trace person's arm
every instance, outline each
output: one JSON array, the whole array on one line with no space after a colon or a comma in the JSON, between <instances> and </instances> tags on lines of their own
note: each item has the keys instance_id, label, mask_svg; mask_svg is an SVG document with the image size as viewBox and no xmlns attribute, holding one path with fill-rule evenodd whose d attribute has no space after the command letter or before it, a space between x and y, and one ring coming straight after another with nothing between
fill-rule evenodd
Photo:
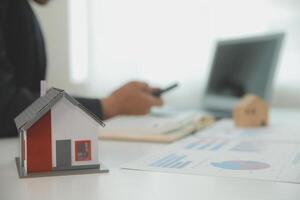
<instances>
[{"instance_id":1,"label":"person's arm","mask_svg":"<svg viewBox=\"0 0 300 200\"><path fill-rule=\"evenodd\" d=\"M133 81L124 85L118 89L114 91L111 95L101 100L103 114L104 120L118 115L143 115L148 113L153 106L161 106L163 103L161 98L156 96L152 94L155 89L150 87L145 83L137 81Z\"/></svg>"},{"instance_id":2,"label":"person's arm","mask_svg":"<svg viewBox=\"0 0 300 200\"><path fill-rule=\"evenodd\" d=\"M15 136L17 135L17 130L14 123L14 119L18 114L35 100L39 95L25 88L18 86L16 78L14 73L15 69L7 57L6 46L4 39L4 13L5 7L0 2L0 130L0 137L4 137Z\"/></svg>"},{"instance_id":3,"label":"person's arm","mask_svg":"<svg viewBox=\"0 0 300 200\"><path fill-rule=\"evenodd\" d=\"M154 88L151 88L145 83L137 81L132 81L122 86L116 90L109 96L100 100L96 99L80 98L76 98L81 104L87 108L101 119L108 119L115 116L120 115L142 115L147 114L150 110L152 106L158 106L162 105L162 101L160 97L152 95Z\"/></svg>"}]
</instances>

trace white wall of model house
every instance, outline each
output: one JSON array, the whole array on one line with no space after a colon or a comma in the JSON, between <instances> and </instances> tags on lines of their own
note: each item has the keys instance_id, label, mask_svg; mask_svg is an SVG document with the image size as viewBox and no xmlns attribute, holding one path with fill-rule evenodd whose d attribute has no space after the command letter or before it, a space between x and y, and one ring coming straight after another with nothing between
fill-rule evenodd
<instances>
[{"instance_id":1,"label":"white wall of model house","mask_svg":"<svg viewBox=\"0 0 300 200\"><path fill-rule=\"evenodd\" d=\"M99 128L99 124L95 120L89 116L82 110L73 104L63 97L60 101L56 103L51 110L52 145L52 167L56 167L56 140L62 140L71 139L71 166L90 165L99 164L98 157L98 141L97 137ZM91 140L91 161L75 161L75 140Z\"/></svg>"}]
</instances>

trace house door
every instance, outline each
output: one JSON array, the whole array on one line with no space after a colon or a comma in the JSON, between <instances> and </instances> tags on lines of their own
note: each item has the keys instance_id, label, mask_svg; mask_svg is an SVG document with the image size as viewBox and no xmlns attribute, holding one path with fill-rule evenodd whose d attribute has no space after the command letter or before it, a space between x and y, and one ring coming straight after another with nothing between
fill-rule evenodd
<instances>
[{"instance_id":1,"label":"house door","mask_svg":"<svg viewBox=\"0 0 300 200\"><path fill-rule=\"evenodd\" d=\"M56 168L59 170L70 169L71 167L71 140L57 140L56 143Z\"/></svg>"}]
</instances>

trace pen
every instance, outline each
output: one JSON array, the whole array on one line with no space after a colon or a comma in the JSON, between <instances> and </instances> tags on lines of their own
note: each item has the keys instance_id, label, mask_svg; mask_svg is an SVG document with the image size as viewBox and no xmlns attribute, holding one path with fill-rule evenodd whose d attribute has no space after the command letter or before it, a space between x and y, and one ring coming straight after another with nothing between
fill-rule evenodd
<instances>
[{"instance_id":1,"label":"pen","mask_svg":"<svg viewBox=\"0 0 300 200\"><path fill-rule=\"evenodd\" d=\"M165 88L161 89L159 89L152 91L152 95L156 96L158 97L167 92L174 89L180 85L177 83L175 83Z\"/></svg>"}]
</instances>

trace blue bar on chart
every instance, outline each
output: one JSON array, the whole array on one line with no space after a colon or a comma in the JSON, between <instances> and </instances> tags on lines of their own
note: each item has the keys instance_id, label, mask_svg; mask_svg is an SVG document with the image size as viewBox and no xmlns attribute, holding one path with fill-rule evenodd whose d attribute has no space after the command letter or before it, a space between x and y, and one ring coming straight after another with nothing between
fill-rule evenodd
<instances>
[{"instance_id":1,"label":"blue bar on chart","mask_svg":"<svg viewBox=\"0 0 300 200\"><path fill-rule=\"evenodd\" d=\"M170 154L150 164L149 166L155 167L170 168L183 168L187 166L187 165L191 163L191 161L187 161L184 159L188 156L185 155L179 156L175 154Z\"/></svg>"},{"instance_id":2,"label":"blue bar on chart","mask_svg":"<svg viewBox=\"0 0 300 200\"><path fill-rule=\"evenodd\" d=\"M162 158L161 159L154 162L149 165L151 166L158 166L167 162L170 160L172 160L175 156L175 154L170 154Z\"/></svg>"},{"instance_id":3,"label":"blue bar on chart","mask_svg":"<svg viewBox=\"0 0 300 200\"><path fill-rule=\"evenodd\" d=\"M203 139L200 139L197 141L189 144L184 147L186 149L196 149L200 146L201 146L207 142L207 139L205 138L201 138Z\"/></svg>"},{"instance_id":4,"label":"blue bar on chart","mask_svg":"<svg viewBox=\"0 0 300 200\"><path fill-rule=\"evenodd\" d=\"M215 139L211 140L210 142L208 142L204 145L199 147L198 150L204 150L210 147L217 142L217 139Z\"/></svg>"},{"instance_id":5,"label":"blue bar on chart","mask_svg":"<svg viewBox=\"0 0 300 200\"><path fill-rule=\"evenodd\" d=\"M212 138L214 139L201 138L201 139L195 142L189 144L184 147L185 149L190 150L204 150L215 151L219 150L224 147L224 146L228 144L228 140L220 139Z\"/></svg>"},{"instance_id":6,"label":"blue bar on chart","mask_svg":"<svg viewBox=\"0 0 300 200\"><path fill-rule=\"evenodd\" d=\"M203 144L205 141L205 139L201 139L197 141L189 144L185 146L185 149L190 149L197 148L197 146Z\"/></svg>"},{"instance_id":7,"label":"blue bar on chart","mask_svg":"<svg viewBox=\"0 0 300 200\"><path fill-rule=\"evenodd\" d=\"M215 151L219 150L225 146L227 143L228 145L228 141L223 141L221 142L210 149L211 151Z\"/></svg>"}]
</instances>

